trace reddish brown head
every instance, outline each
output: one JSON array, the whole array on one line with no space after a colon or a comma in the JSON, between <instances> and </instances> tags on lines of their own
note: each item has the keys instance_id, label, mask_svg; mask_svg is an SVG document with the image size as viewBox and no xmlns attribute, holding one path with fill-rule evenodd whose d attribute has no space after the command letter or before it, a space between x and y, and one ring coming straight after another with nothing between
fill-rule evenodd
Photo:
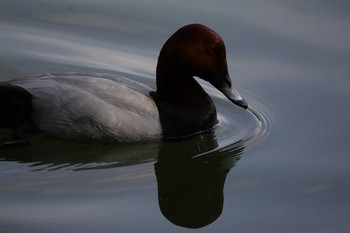
<instances>
[{"instance_id":1,"label":"reddish brown head","mask_svg":"<svg viewBox=\"0 0 350 233\"><path fill-rule=\"evenodd\" d=\"M172 35L163 46L158 59L157 70L157 93L162 94L162 92L168 91L179 86L172 85L176 83L185 85L186 80L196 76L209 82L226 96L230 100L234 103L244 108L247 108L247 104L233 87L229 76L227 67L225 46L223 40L217 33L205 26L198 24L191 24L181 28Z\"/></svg>"}]
</instances>

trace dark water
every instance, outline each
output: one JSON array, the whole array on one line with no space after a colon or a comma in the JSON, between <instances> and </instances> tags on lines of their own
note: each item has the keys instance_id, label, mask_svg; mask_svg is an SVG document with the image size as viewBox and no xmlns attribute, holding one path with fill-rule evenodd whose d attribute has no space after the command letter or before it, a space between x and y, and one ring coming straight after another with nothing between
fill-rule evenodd
<instances>
[{"instance_id":1,"label":"dark water","mask_svg":"<svg viewBox=\"0 0 350 233\"><path fill-rule=\"evenodd\" d=\"M303 1L282 0L278 1L202 1L198 3L191 1L153 1L146 3L138 0L126 1L87 1L1 0L0 5L0 81L22 76L48 72L89 71L121 74L154 87L154 74L158 52L165 40L180 26L195 22L206 24L221 34L226 43L231 78L243 97L248 101L259 120L251 112L236 108L206 84L206 89L213 97L219 111L220 123L214 131L184 141L116 144L59 141L36 136L30 137L31 145L0 150L0 233L31 232L186 232L199 227L198 232L348 232L350 228L349 146L350 80L350 4L346 1L307 0Z\"/></svg>"}]
</instances>

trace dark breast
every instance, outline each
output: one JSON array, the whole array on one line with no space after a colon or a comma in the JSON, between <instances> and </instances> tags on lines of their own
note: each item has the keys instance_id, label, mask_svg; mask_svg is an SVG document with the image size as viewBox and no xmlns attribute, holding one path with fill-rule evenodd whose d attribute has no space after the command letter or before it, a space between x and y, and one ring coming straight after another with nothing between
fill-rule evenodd
<instances>
[{"instance_id":1,"label":"dark breast","mask_svg":"<svg viewBox=\"0 0 350 233\"><path fill-rule=\"evenodd\" d=\"M211 128L218 123L216 109L214 103L208 95L203 98L201 98L201 102L194 105L185 106L181 105L168 105L170 104L157 99L153 93L153 96L157 105L159 113L161 125L162 125L163 133L164 138L172 138L183 137L191 135L207 130Z\"/></svg>"},{"instance_id":2,"label":"dark breast","mask_svg":"<svg viewBox=\"0 0 350 233\"><path fill-rule=\"evenodd\" d=\"M0 127L9 129L15 131L15 133L19 134L27 130L31 127L32 102L32 96L29 92L24 89L20 87L5 83L1 83L0 86Z\"/></svg>"}]
</instances>

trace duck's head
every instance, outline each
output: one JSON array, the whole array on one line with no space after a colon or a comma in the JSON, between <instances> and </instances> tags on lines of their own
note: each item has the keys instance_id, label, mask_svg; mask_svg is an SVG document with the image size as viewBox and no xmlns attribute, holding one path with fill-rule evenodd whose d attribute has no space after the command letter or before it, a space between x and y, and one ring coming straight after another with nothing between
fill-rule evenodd
<instances>
[{"instance_id":1,"label":"duck's head","mask_svg":"<svg viewBox=\"0 0 350 233\"><path fill-rule=\"evenodd\" d=\"M157 84L164 85L161 83L163 79L158 80L159 76L191 77L195 76L207 81L225 95L229 100L237 105L246 109L248 105L245 100L241 97L232 84L228 71L226 56L225 44L220 36L214 31L204 25L196 24L190 24L181 28L172 35L163 46L158 59L157 72Z\"/></svg>"}]
</instances>

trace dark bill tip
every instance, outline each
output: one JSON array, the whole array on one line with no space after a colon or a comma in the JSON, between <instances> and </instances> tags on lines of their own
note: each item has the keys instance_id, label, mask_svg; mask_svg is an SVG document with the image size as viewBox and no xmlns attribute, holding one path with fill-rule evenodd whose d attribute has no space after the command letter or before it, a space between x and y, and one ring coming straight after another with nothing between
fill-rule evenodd
<instances>
[{"instance_id":1,"label":"dark bill tip","mask_svg":"<svg viewBox=\"0 0 350 233\"><path fill-rule=\"evenodd\" d=\"M243 99L241 100L237 100L233 101L235 104L245 109L249 108L248 107L248 103Z\"/></svg>"},{"instance_id":2,"label":"dark bill tip","mask_svg":"<svg viewBox=\"0 0 350 233\"><path fill-rule=\"evenodd\" d=\"M248 103L242 98L238 92L234 87L231 82L230 78L227 71L227 66L225 66L223 71L221 72L222 74L205 80L209 81L212 85L225 95L231 102L245 109L249 108L248 107Z\"/></svg>"},{"instance_id":3,"label":"dark bill tip","mask_svg":"<svg viewBox=\"0 0 350 233\"><path fill-rule=\"evenodd\" d=\"M235 89L234 87L218 87L220 88L216 88L220 91L233 103L245 109L249 108L248 107L248 104L239 94Z\"/></svg>"}]
</instances>

